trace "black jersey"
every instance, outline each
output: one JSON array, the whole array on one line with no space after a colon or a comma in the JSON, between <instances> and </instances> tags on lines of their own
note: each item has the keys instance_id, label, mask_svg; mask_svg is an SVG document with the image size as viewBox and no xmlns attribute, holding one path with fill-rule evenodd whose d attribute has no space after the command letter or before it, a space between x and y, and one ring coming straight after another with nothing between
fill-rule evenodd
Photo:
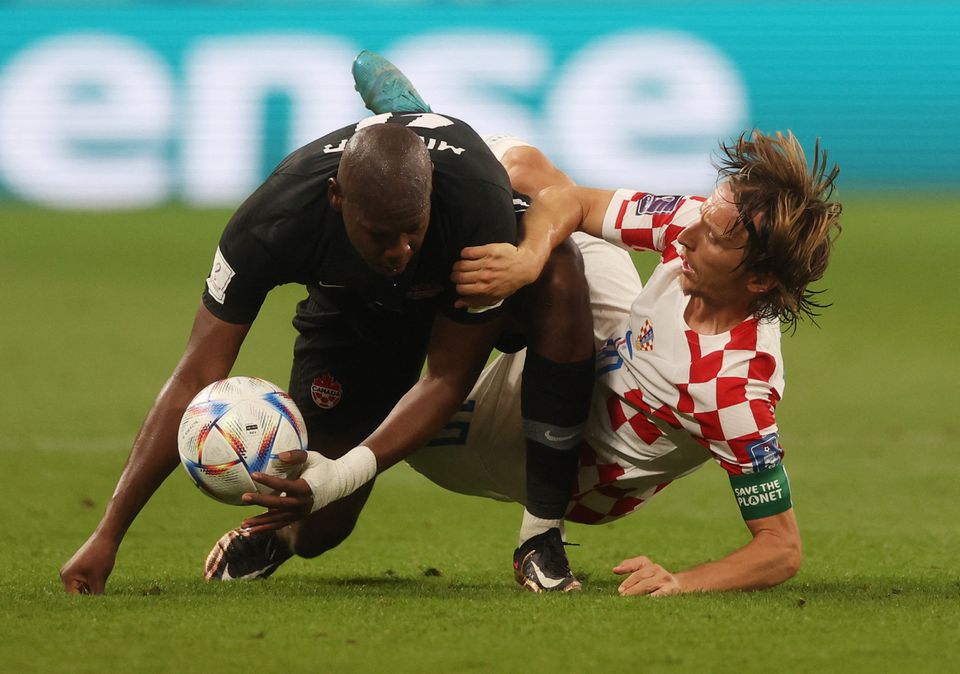
<instances>
[{"instance_id":1,"label":"black jersey","mask_svg":"<svg viewBox=\"0 0 960 674\"><path fill-rule=\"evenodd\" d=\"M252 323L267 293L278 285L294 282L306 285L310 299L298 305L298 319L311 312L336 311L348 314L366 311L404 313L414 302L421 311L425 301L454 320L464 322L483 320L498 312L473 313L453 307L457 293L449 277L463 247L498 242L516 243L517 232L512 190L506 172L474 130L462 121L436 114L385 114L372 117L324 136L291 153L239 208L224 230L203 296L204 305L218 318L233 323ZM388 278L370 270L349 243L341 215L328 204L327 180L335 176L347 141L359 129L375 123L404 124L417 133L427 145L434 167L430 222L422 245L401 276Z\"/></svg>"}]
</instances>

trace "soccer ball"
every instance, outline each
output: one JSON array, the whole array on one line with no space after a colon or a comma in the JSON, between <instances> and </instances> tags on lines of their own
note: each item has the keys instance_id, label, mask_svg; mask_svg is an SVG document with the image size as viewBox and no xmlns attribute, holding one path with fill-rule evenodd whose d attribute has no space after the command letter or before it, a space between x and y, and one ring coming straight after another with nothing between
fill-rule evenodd
<instances>
[{"instance_id":1,"label":"soccer ball","mask_svg":"<svg viewBox=\"0 0 960 674\"><path fill-rule=\"evenodd\" d=\"M189 404L179 425L178 448L182 464L193 483L211 497L227 504L242 505L241 494L251 492L271 493L271 489L254 481L250 476L253 471L295 480L303 466L285 464L275 457L278 452L307 448L307 434L305 424L300 412L288 394L280 388L262 379L250 377L231 377L211 384L199 392Z\"/></svg>"}]
</instances>

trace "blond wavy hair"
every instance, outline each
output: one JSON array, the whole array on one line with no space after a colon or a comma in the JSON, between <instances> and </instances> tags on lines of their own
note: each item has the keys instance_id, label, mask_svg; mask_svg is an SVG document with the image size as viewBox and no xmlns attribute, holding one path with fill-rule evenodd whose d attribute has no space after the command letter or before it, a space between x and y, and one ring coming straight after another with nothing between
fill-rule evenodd
<instances>
[{"instance_id":1,"label":"blond wavy hair","mask_svg":"<svg viewBox=\"0 0 960 674\"><path fill-rule=\"evenodd\" d=\"M739 214L737 224L744 227L748 234L743 265L750 271L769 275L775 284L757 300L752 313L762 319L779 319L784 326L795 330L800 320L806 317L814 321L820 310L830 305L818 302L819 291L810 289L810 284L820 280L825 273L834 241L840 230L841 204L833 199L839 168L835 163L828 171L826 153L816 141L810 166L799 142L791 132L769 135L756 130L744 134L729 144L722 144L717 166L722 179L729 179Z\"/></svg>"}]
</instances>

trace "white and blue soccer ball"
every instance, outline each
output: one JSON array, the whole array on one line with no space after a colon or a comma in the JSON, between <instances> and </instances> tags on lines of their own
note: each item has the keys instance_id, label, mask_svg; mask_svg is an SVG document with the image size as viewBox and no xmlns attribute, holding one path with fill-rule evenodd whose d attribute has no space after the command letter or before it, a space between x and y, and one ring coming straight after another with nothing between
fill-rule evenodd
<instances>
[{"instance_id":1,"label":"white and blue soccer ball","mask_svg":"<svg viewBox=\"0 0 960 674\"><path fill-rule=\"evenodd\" d=\"M249 474L256 472L292 479L297 479L302 466L285 464L276 457L279 452L307 448L307 431L301 414L291 398L284 390L263 379L237 376L214 382L199 392L189 404L179 425L178 448L182 464L193 483L209 496L224 503L242 506L241 495L248 492L271 493L271 489L254 481Z\"/></svg>"}]
</instances>

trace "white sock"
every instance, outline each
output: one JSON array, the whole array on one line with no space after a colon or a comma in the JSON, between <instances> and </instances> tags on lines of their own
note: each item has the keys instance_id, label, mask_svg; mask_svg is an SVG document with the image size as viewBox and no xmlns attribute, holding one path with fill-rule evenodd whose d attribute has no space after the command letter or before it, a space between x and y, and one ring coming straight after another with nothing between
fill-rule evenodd
<instances>
[{"instance_id":1,"label":"white sock","mask_svg":"<svg viewBox=\"0 0 960 674\"><path fill-rule=\"evenodd\" d=\"M564 523L564 519L544 519L531 514L528 510L524 509L519 539L518 547L534 536L541 534L552 528L559 528L561 533L561 538L565 538Z\"/></svg>"}]
</instances>

